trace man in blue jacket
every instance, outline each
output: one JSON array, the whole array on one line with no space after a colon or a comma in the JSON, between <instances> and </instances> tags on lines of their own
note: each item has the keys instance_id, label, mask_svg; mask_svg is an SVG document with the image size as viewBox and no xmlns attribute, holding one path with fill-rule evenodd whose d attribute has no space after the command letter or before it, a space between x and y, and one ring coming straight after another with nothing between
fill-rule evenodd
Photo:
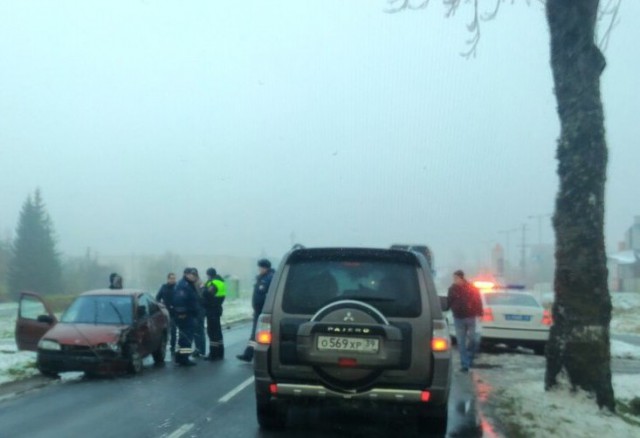
<instances>
[{"instance_id":1,"label":"man in blue jacket","mask_svg":"<svg viewBox=\"0 0 640 438\"><path fill-rule=\"evenodd\" d=\"M175 356L175 360L178 365L185 366L191 366L197 364L189 359L192 352L192 344L194 337L194 331L196 319L198 316L199 296L195 285L198 279L198 272L196 268L189 267L185 268L183 277L176 286L172 302L176 325L178 330L178 350Z\"/></svg>"},{"instance_id":2,"label":"man in blue jacket","mask_svg":"<svg viewBox=\"0 0 640 438\"><path fill-rule=\"evenodd\" d=\"M254 349L256 345L255 337L258 318L262 311L266 298L269 287L275 271L271 267L270 261L266 259L262 259L258 261L259 273L256 280L252 297L253 317L253 324L250 339L244 353L236 356L240 360L247 362L251 362L253 359Z\"/></svg>"}]
</instances>

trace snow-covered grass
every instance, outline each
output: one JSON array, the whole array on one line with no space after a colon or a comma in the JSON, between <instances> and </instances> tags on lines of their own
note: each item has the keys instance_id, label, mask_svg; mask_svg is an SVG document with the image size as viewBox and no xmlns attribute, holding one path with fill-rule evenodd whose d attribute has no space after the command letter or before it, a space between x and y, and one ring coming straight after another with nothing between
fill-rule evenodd
<instances>
[{"instance_id":1,"label":"snow-covered grass","mask_svg":"<svg viewBox=\"0 0 640 438\"><path fill-rule=\"evenodd\" d=\"M480 399L485 401L486 415L494 420L508 437L544 437L555 436L578 437L629 437L640 436L640 418L629 413L629 406L634 398L640 394L640 379L638 375L620 374L613 373L614 390L619 409L619 414L612 414L605 410L600 410L591 396L582 391L570 392L568 383L561 381L558 389L548 392L544 391L545 358L530 354L519 353L513 354L482 354L476 363L481 367L473 370L473 377L479 392ZM612 347L612 356L640 359L640 347L634 346L616 341Z\"/></svg>"},{"instance_id":2,"label":"snow-covered grass","mask_svg":"<svg viewBox=\"0 0 640 438\"><path fill-rule=\"evenodd\" d=\"M16 303L1 303L0 310L6 311L2 314L7 316L0 316L0 385L7 382L29 377L38 374L35 364L36 356L35 352L17 351L14 337L16 316L16 312L12 311L17 309ZM224 325L251 318L252 314L251 301L248 299L234 299L225 301L222 321Z\"/></svg>"}]
</instances>

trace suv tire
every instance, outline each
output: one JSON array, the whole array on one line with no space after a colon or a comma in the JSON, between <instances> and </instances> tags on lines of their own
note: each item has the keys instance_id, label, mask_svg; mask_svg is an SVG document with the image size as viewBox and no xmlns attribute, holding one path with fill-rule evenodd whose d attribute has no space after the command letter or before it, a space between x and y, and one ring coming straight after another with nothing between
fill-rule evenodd
<instances>
[{"instance_id":1,"label":"suv tire","mask_svg":"<svg viewBox=\"0 0 640 438\"><path fill-rule=\"evenodd\" d=\"M266 430L281 430L285 428L287 416L287 408L283 405L279 405L269 400L269 396L267 396L256 394L256 406L257 418L260 428Z\"/></svg>"},{"instance_id":2,"label":"suv tire","mask_svg":"<svg viewBox=\"0 0 640 438\"><path fill-rule=\"evenodd\" d=\"M428 409L430 410L421 410L418 416L418 429L421 434L429 434L428 436L444 437L447 431L448 419L448 407L446 405Z\"/></svg>"}]
</instances>

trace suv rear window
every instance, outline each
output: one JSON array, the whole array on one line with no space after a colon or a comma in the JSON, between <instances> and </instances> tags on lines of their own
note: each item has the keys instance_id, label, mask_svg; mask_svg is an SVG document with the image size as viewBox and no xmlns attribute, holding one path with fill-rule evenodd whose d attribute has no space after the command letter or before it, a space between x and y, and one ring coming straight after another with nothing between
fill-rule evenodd
<instances>
[{"instance_id":1,"label":"suv rear window","mask_svg":"<svg viewBox=\"0 0 640 438\"><path fill-rule=\"evenodd\" d=\"M338 261L320 260L301 260L290 265L283 296L283 310L288 313L301 314L313 314L329 303L344 299L352 299L365 302L375 307L388 317L418 317L421 312L421 299L416 266L392 261L360 260L342 260Z\"/></svg>"}]
</instances>

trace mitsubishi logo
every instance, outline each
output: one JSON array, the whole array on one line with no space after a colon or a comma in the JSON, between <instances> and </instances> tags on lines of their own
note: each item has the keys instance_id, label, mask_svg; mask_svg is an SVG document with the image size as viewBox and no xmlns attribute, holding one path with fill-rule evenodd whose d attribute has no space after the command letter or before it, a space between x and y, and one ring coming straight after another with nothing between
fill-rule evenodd
<instances>
[{"instance_id":1,"label":"mitsubishi logo","mask_svg":"<svg viewBox=\"0 0 640 438\"><path fill-rule=\"evenodd\" d=\"M353 316L352 316L351 312L348 311L346 315L343 320L346 322L353 322L355 321Z\"/></svg>"}]
</instances>

